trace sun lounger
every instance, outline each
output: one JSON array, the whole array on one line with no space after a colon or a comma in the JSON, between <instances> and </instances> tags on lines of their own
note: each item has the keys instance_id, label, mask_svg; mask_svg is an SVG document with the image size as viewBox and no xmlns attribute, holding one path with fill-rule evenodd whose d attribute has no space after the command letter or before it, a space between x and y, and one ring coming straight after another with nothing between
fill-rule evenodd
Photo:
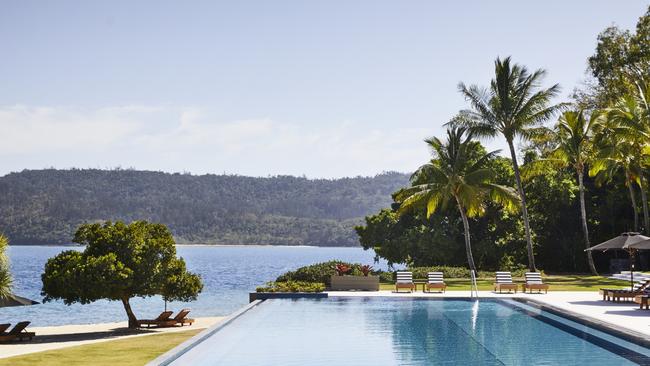
<instances>
[{"instance_id":1,"label":"sun lounger","mask_svg":"<svg viewBox=\"0 0 650 366\"><path fill-rule=\"evenodd\" d=\"M533 290L538 290L540 293L542 289L547 293L549 286L548 284L544 284L542 280L541 273L537 272L526 272L525 275L525 282L522 286L523 292L526 293L527 288L532 293Z\"/></svg>"},{"instance_id":2,"label":"sun lounger","mask_svg":"<svg viewBox=\"0 0 650 366\"><path fill-rule=\"evenodd\" d=\"M9 323L5 323L7 324L0 324L0 335L3 335L6 330L10 328L11 324Z\"/></svg>"},{"instance_id":3,"label":"sun lounger","mask_svg":"<svg viewBox=\"0 0 650 366\"><path fill-rule=\"evenodd\" d=\"M148 327L155 326L159 327L172 326L176 324L176 321L170 318L173 313L172 311L163 311L157 318L153 319L148 319L138 320L138 326L142 328L145 324Z\"/></svg>"},{"instance_id":4,"label":"sun lounger","mask_svg":"<svg viewBox=\"0 0 650 366\"><path fill-rule=\"evenodd\" d=\"M517 285L512 282L512 277L510 272L496 272L496 280L494 284L494 292L499 291L500 294L504 289L509 291L514 290L515 294L517 291Z\"/></svg>"},{"instance_id":5,"label":"sun lounger","mask_svg":"<svg viewBox=\"0 0 650 366\"><path fill-rule=\"evenodd\" d=\"M187 324L191 326L194 322L195 320L191 318L187 318L188 313L189 315L190 309L183 309L171 320L175 320L175 324L179 324L183 327L186 323Z\"/></svg>"},{"instance_id":6,"label":"sun lounger","mask_svg":"<svg viewBox=\"0 0 650 366\"><path fill-rule=\"evenodd\" d=\"M634 302L639 304L640 305L640 309L644 309L644 306L646 310L650 309L650 300L649 302L650 296L646 295L638 295L634 297Z\"/></svg>"},{"instance_id":7,"label":"sun lounger","mask_svg":"<svg viewBox=\"0 0 650 366\"><path fill-rule=\"evenodd\" d=\"M643 280L635 283L633 290L625 289L611 289L601 288L600 292L603 296L603 300L610 301L632 300L638 295L644 295L648 294L650 284L650 280Z\"/></svg>"},{"instance_id":8,"label":"sun lounger","mask_svg":"<svg viewBox=\"0 0 650 366\"><path fill-rule=\"evenodd\" d=\"M31 323L27 321L23 321L25 322L20 322L15 325L14 328L7 332L0 334L0 342L12 341L17 339L23 341L21 340L27 339L31 340L35 335L35 333L26 331L26 327Z\"/></svg>"},{"instance_id":9,"label":"sun lounger","mask_svg":"<svg viewBox=\"0 0 650 366\"><path fill-rule=\"evenodd\" d=\"M410 291L414 291L415 289L415 285L412 278L412 272L404 271L398 271L396 274L396 282L395 284L396 292L399 292L400 289L407 289Z\"/></svg>"},{"instance_id":10,"label":"sun lounger","mask_svg":"<svg viewBox=\"0 0 650 366\"><path fill-rule=\"evenodd\" d=\"M443 272L428 272L427 278L427 282L423 285L423 292L430 292L431 289L437 289L440 291L445 292L446 288L446 284L444 283Z\"/></svg>"}]
</instances>

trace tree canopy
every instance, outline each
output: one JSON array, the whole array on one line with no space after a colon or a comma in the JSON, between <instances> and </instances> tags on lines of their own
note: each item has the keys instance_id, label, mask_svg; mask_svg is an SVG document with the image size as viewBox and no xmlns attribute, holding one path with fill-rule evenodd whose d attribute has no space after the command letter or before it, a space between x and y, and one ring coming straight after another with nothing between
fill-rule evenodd
<instances>
[{"instance_id":1,"label":"tree canopy","mask_svg":"<svg viewBox=\"0 0 650 366\"><path fill-rule=\"evenodd\" d=\"M194 301L202 289L200 276L186 271L184 259L176 257L175 242L170 232L164 225L140 221L135 221L129 224L121 222L111 222L80 225L76 232L73 241L86 246L83 252L73 250L65 251L48 260L42 275L44 301L61 300L66 304L78 303L85 304L101 299L105 299L122 302L128 317L130 327L137 327L137 318L131 309L129 300L134 297L148 297L161 294L168 301Z\"/></svg>"}]
</instances>

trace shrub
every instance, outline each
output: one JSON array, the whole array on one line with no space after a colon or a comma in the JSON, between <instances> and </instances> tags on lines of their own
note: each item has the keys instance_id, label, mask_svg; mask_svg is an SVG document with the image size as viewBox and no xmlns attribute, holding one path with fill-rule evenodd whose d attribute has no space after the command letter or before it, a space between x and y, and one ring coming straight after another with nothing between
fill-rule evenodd
<instances>
[{"instance_id":1,"label":"shrub","mask_svg":"<svg viewBox=\"0 0 650 366\"><path fill-rule=\"evenodd\" d=\"M257 287L256 291L259 292L310 292L308 293L323 292L325 289L325 283L316 283L301 281L285 281L283 282L269 282L264 286Z\"/></svg>"},{"instance_id":2,"label":"shrub","mask_svg":"<svg viewBox=\"0 0 650 366\"><path fill-rule=\"evenodd\" d=\"M277 277L276 282L296 281L315 282L329 284L331 275L337 275L336 267L341 265L346 266L351 269L346 274L353 275L362 275L359 264L353 264L336 260L319 263L299 268L294 271L290 271Z\"/></svg>"}]
</instances>

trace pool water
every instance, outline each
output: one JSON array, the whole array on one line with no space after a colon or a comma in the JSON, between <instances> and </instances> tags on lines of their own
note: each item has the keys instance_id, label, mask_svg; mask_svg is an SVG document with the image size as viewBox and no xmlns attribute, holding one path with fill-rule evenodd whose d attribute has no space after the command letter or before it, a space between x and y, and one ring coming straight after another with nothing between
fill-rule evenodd
<instances>
[{"instance_id":1,"label":"pool water","mask_svg":"<svg viewBox=\"0 0 650 366\"><path fill-rule=\"evenodd\" d=\"M617 365L650 364L650 350L538 309L509 300L428 299L396 298L334 298L321 299L279 299L267 300L249 310L174 360L173 365L396 365Z\"/></svg>"}]
</instances>

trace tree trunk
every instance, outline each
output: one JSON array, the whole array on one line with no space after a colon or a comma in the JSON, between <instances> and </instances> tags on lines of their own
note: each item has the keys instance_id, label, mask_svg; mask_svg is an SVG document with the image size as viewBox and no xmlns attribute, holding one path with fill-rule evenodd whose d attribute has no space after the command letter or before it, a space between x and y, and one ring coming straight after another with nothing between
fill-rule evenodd
<instances>
[{"instance_id":1,"label":"tree trunk","mask_svg":"<svg viewBox=\"0 0 650 366\"><path fill-rule=\"evenodd\" d=\"M137 319L131 308L128 297L123 297L122 300L123 305L128 317L128 327L132 329L138 327L138 324Z\"/></svg>"},{"instance_id":2,"label":"tree trunk","mask_svg":"<svg viewBox=\"0 0 650 366\"><path fill-rule=\"evenodd\" d=\"M639 184L641 193L643 213L644 217L644 221L643 232L648 235L650 228L650 218L648 212L648 205L645 179L642 172L639 180Z\"/></svg>"},{"instance_id":3,"label":"tree trunk","mask_svg":"<svg viewBox=\"0 0 650 366\"><path fill-rule=\"evenodd\" d=\"M631 202L631 204L633 209L634 223L634 227L631 231L635 232L637 231L639 227L638 218L638 209L637 207L635 195L633 187L633 182L629 180L627 181Z\"/></svg>"},{"instance_id":4,"label":"tree trunk","mask_svg":"<svg viewBox=\"0 0 650 366\"><path fill-rule=\"evenodd\" d=\"M578 178L580 202L581 218L582 227L584 238L585 248L589 248L590 246L589 234L588 229L585 202L583 174L584 174L582 170L577 171ZM598 275L593 259L592 252L590 251L586 251L589 269L593 275Z\"/></svg>"},{"instance_id":5,"label":"tree trunk","mask_svg":"<svg viewBox=\"0 0 650 366\"><path fill-rule=\"evenodd\" d=\"M527 248L529 267L530 272L536 272L535 260L534 255L529 221L525 196L524 190L521 181L520 173L513 142L509 140L508 143L511 155L512 161L517 187L521 202L522 214L523 219L525 228L525 232L527 244Z\"/></svg>"},{"instance_id":6,"label":"tree trunk","mask_svg":"<svg viewBox=\"0 0 650 366\"><path fill-rule=\"evenodd\" d=\"M456 199L463 223L465 240L466 252L468 263L470 270L476 271L476 269L472 253L470 237L470 233L469 224L467 217L458 199Z\"/></svg>"}]
</instances>

